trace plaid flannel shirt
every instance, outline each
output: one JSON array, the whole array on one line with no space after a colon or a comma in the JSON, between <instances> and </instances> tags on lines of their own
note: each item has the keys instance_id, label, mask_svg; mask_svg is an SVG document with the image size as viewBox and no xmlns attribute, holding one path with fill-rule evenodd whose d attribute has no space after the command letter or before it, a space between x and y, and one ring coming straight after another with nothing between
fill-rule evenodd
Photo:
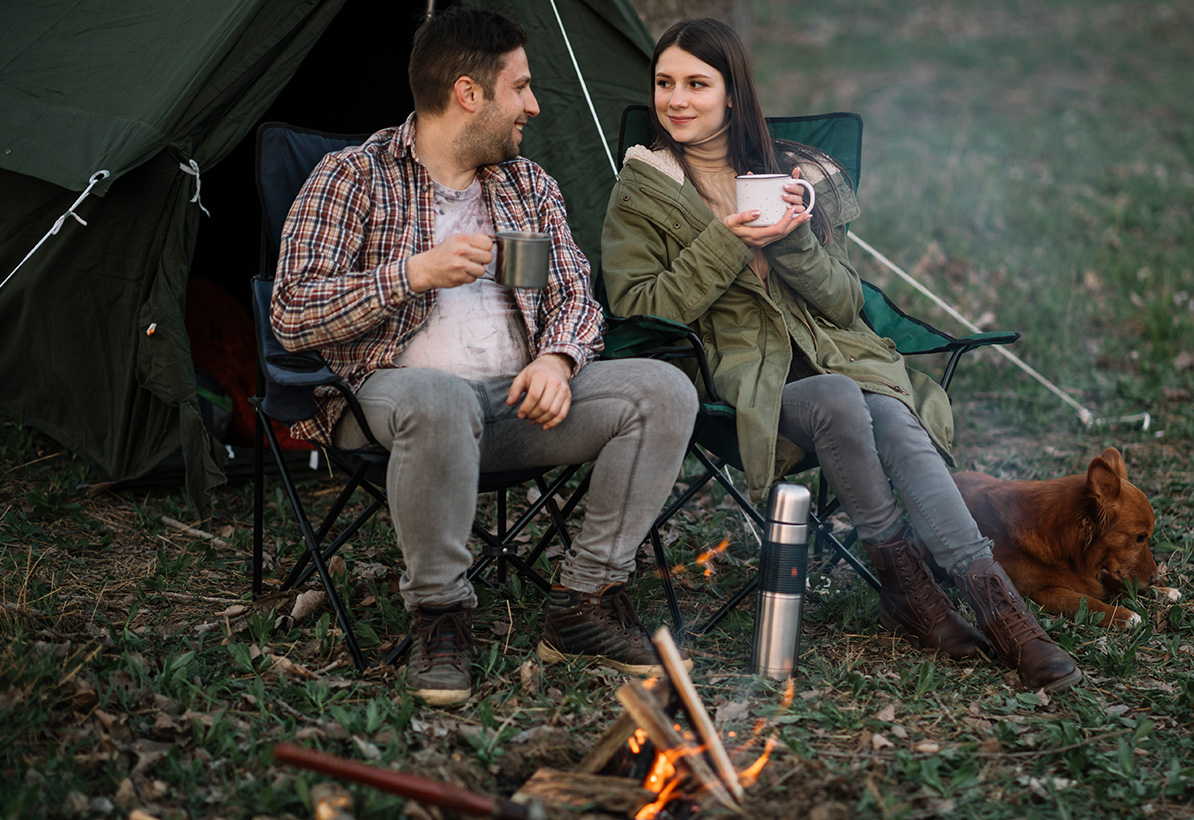
<instances>
[{"instance_id":1,"label":"plaid flannel shirt","mask_svg":"<svg viewBox=\"0 0 1194 820\"><path fill-rule=\"evenodd\" d=\"M393 362L425 322L436 300L436 291L412 293L407 276L407 259L434 246L433 182L414 154L415 117L413 113L402 126L377 132L361 145L326 155L299 192L283 228L271 310L273 329L283 346L293 351L317 349L354 391L377 369L395 366ZM548 286L541 290L515 289L515 298L525 322L532 357L560 352L573 360L576 372L602 351L603 317L590 289L588 262L572 239L561 194L555 181L539 166L522 157L477 169L494 230L539 231L552 236L551 267ZM331 388L317 390L318 415L291 427L295 436L328 444L347 403Z\"/></svg>"}]
</instances>

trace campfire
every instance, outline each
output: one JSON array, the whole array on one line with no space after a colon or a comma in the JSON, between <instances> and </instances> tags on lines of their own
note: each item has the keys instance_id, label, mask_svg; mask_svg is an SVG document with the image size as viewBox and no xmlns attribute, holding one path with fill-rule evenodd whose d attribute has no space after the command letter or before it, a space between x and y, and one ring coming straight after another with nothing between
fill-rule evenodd
<instances>
[{"instance_id":1,"label":"campfire","mask_svg":"<svg viewBox=\"0 0 1194 820\"><path fill-rule=\"evenodd\" d=\"M662 679L628 680L616 693L624 709L576 770L541 768L509 799L480 795L446 784L382 769L285 744L275 745L274 756L277 760L409 797L415 800L470 815L513 820L536 820L564 813L575 818L579 810L642 820L693 820L707 804L715 803L741 814L745 788L753 784L772 753L774 738L768 738L760 756L742 772L736 769L683 664L680 652L665 626L653 638L667 674ZM761 737L767 723L759 721L752 736ZM678 720L681 716L688 722L686 730Z\"/></svg>"},{"instance_id":2,"label":"campfire","mask_svg":"<svg viewBox=\"0 0 1194 820\"><path fill-rule=\"evenodd\" d=\"M737 771L696 690L666 626L654 635L654 643L667 673L666 677L647 681L629 680L616 693L624 709L575 771L539 769L512 798L518 803L536 799L544 804L594 808L640 820L677 820L695 817L706 803L713 802L741 813L745 786L753 784L770 755L773 741L767 743L761 756L743 772ZM688 724L686 731L676 719L682 714Z\"/></svg>"}]
</instances>

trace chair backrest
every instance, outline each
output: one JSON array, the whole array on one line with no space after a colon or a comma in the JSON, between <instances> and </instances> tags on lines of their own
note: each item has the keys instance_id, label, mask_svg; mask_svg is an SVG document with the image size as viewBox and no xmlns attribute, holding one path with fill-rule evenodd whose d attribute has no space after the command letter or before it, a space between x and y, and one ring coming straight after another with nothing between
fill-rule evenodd
<instances>
[{"instance_id":1,"label":"chair backrest","mask_svg":"<svg viewBox=\"0 0 1194 820\"><path fill-rule=\"evenodd\" d=\"M272 278L277 259L281 232L290 207L302 186L321 159L328 153L365 142L369 135L334 134L277 122L267 122L258 127L256 150L256 180L262 208L263 224L262 264L261 275Z\"/></svg>"},{"instance_id":2,"label":"chair backrest","mask_svg":"<svg viewBox=\"0 0 1194 820\"><path fill-rule=\"evenodd\" d=\"M767 124L772 137L812 146L832 156L846 169L853 189L857 191L861 168L862 120L858 114L844 112L801 116L767 118ZM647 106L628 106L623 113L619 141L619 158L631 145L640 144L650 145L654 138Z\"/></svg>"},{"instance_id":3,"label":"chair backrest","mask_svg":"<svg viewBox=\"0 0 1194 820\"><path fill-rule=\"evenodd\" d=\"M262 209L262 234L260 271L253 283L253 310L257 336L258 362L264 381L263 409L272 419L289 424L312 417L316 411L314 391L316 385L328 383L335 378L317 352L292 353L284 349L274 334L269 315L269 306L283 225L295 198L314 168L326 154L364 141L368 135L331 134L269 121L258 128L256 150L256 181Z\"/></svg>"}]
</instances>

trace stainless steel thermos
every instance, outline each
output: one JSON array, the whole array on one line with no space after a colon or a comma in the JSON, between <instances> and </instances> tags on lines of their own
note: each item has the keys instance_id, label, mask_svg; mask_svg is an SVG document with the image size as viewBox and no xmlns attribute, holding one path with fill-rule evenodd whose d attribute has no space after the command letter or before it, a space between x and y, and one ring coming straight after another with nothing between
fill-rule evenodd
<instances>
[{"instance_id":1,"label":"stainless steel thermos","mask_svg":"<svg viewBox=\"0 0 1194 820\"><path fill-rule=\"evenodd\" d=\"M810 491L800 484L779 483L772 487L769 498L766 525L766 536L762 546L757 594L751 669L753 673L776 679L785 679L793 675L799 650L802 605L806 586L808 547L808 516L811 500Z\"/></svg>"}]
</instances>

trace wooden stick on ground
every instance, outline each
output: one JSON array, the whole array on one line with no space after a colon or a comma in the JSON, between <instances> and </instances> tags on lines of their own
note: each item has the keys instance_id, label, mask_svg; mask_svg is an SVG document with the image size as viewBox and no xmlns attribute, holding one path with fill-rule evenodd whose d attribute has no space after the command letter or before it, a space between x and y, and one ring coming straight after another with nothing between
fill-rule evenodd
<instances>
[{"instance_id":1,"label":"wooden stick on ground","mask_svg":"<svg viewBox=\"0 0 1194 820\"><path fill-rule=\"evenodd\" d=\"M675 692L696 733L704 744L717 773L723 783L737 801L742 801L744 793L739 777L686 669L679 651L667 627L663 626L656 632L653 641Z\"/></svg>"},{"instance_id":2,"label":"wooden stick on ground","mask_svg":"<svg viewBox=\"0 0 1194 820\"><path fill-rule=\"evenodd\" d=\"M645 806L655 801L658 795L643 786L640 781L635 779L544 768L539 768L510 799L517 804L534 798L547 806L592 807L611 814L631 817Z\"/></svg>"},{"instance_id":3,"label":"wooden stick on ground","mask_svg":"<svg viewBox=\"0 0 1194 820\"><path fill-rule=\"evenodd\" d=\"M727 807L741 813L741 809L737 802L710 767L701 754L685 740L673 726L670 719L651 692L644 687L641 681L630 679L617 692L617 696L627 711L655 745L658 752L672 749L683 753L674 761L676 765L686 767L694 777L714 798Z\"/></svg>"}]
</instances>

